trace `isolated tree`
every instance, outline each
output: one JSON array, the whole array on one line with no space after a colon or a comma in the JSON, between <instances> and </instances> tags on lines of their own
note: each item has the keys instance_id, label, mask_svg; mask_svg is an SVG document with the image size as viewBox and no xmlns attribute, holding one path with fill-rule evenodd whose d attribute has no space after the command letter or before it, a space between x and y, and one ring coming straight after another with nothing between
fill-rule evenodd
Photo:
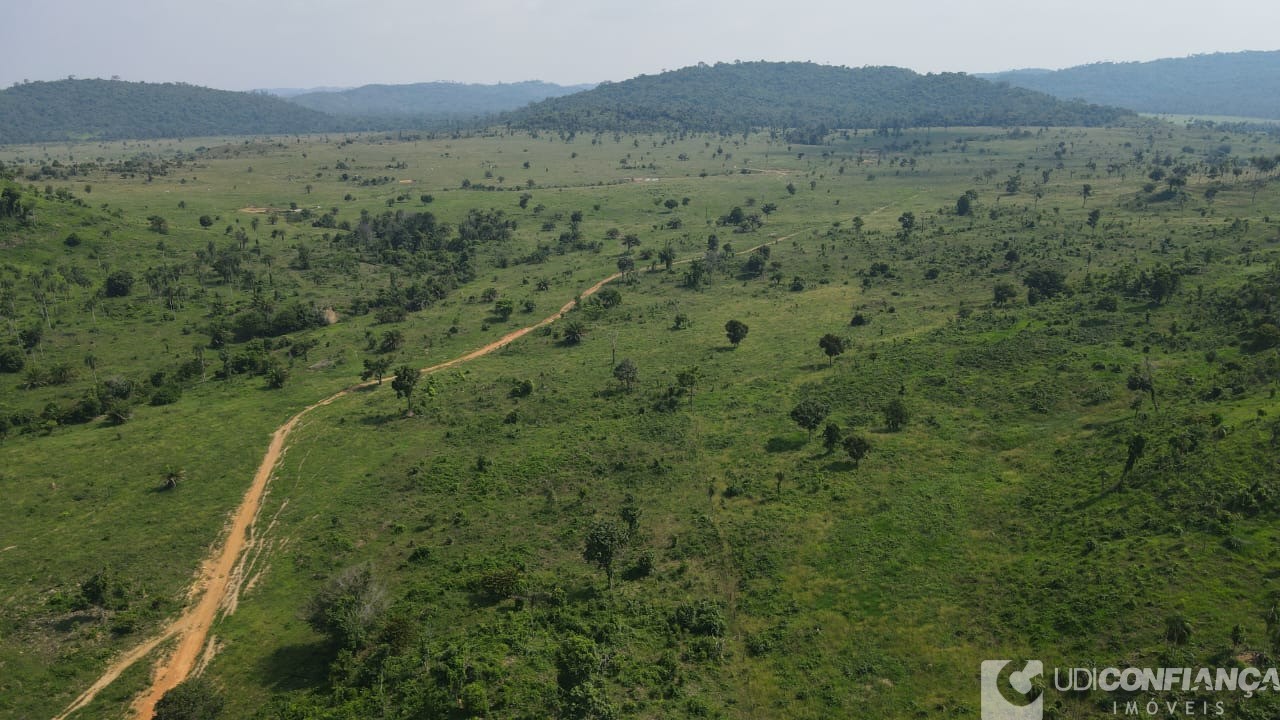
<instances>
[{"instance_id":1,"label":"isolated tree","mask_svg":"<svg viewBox=\"0 0 1280 720\"><path fill-rule=\"evenodd\" d=\"M201 215L198 220L200 225L204 228L208 228L213 225L214 221L209 215Z\"/></svg>"},{"instance_id":2,"label":"isolated tree","mask_svg":"<svg viewBox=\"0 0 1280 720\"><path fill-rule=\"evenodd\" d=\"M406 402L406 416L413 417L412 404L412 396L419 378L419 373L413 368L407 365L403 365L395 370L395 377L392 381L392 387L398 397L403 398Z\"/></svg>"},{"instance_id":3,"label":"isolated tree","mask_svg":"<svg viewBox=\"0 0 1280 720\"><path fill-rule=\"evenodd\" d=\"M728 339L735 348L739 345L742 340L747 336L749 329L747 325L735 319L726 322L725 328L726 334Z\"/></svg>"},{"instance_id":4,"label":"isolated tree","mask_svg":"<svg viewBox=\"0 0 1280 720\"><path fill-rule=\"evenodd\" d=\"M1093 194L1093 189L1090 183L1083 184L1080 192L1082 199L1082 208L1087 201Z\"/></svg>"},{"instance_id":5,"label":"isolated tree","mask_svg":"<svg viewBox=\"0 0 1280 720\"><path fill-rule=\"evenodd\" d=\"M633 258L629 256L622 256L617 261L617 267L620 273L625 277L629 276L635 269L635 262Z\"/></svg>"},{"instance_id":6,"label":"isolated tree","mask_svg":"<svg viewBox=\"0 0 1280 720\"><path fill-rule=\"evenodd\" d=\"M1096 208L1091 210L1087 218L1086 223L1090 228L1090 229L1095 231L1101 217L1101 210Z\"/></svg>"},{"instance_id":7,"label":"isolated tree","mask_svg":"<svg viewBox=\"0 0 1280 720\"><path fill-rule=\"evenodd\" d=\"M696 259L691 262L688 269L684 274L682 280L684 285L691 289L697 290L707 281L709 274L706 264L702 259Z\"/></svg>"},{"instance_id":8,"label":"isolated tree","mask_svg":"<svg viewBox=\"0 0 1280 720\"><path fill-rule=\"evenodd\" d=\"M580 343L585 336L587 330L584 324L575 320L566 323L563 334L563 340L566 345L575 345Z\"/></svg>"},{"instance_id":9,"label":"isolated tree","mask_svg":"<svg viewBox=\"0 0 1280 720\"><path fill-rule=\"evenodd\" d=\"M840 427L835 423L829 422L824 426L823 441L824 447L829 455L834 452L835 448L840 445L843 435Z\"/></svg>"},{"instance_id":10,"label":"isolated tree","mask_svg":"<svg viewBox=\"0 0 1280 720\"><path fill-rule=\"evenodd\" d=\"M224 704L223 696L208 679L198 676L185 680L166 692L156 703L152 720L214 720L221 715Z\"/></svg>"},{"instance_id":11,"label":"isolated tree","mask_svg":"<svg viewBox=\"0 0 1280 720\"><path fill-rule=\"evenodd\" d=\"M494 312L497 317L504 321L508 320L515 310L515 305L513 300L508 298L504 298L496 301L494 307Z\"/></svg>"},{"instance_id":12,"label":"isolated tree","mask_svg":"<svg viewBox=\"0 0 1280 720\"><path fill-rule=\"evenodd\" d=\"M628 493L619 509L619 515L626 524L628 534L633 535L639 530L640 520L642 516L642 510L637 503L635 498L632 494Z\"/></svg>"},{"instance_id":13,"label":"isolated tree","mask_svg":"<svg viewBox=\"0 0 1280 720\"><path fill-rule=\"evenodd\" d=\"M265 374L266 383L268 388L275 389L279 389L283 388L287 381L289 376L288 368L279 362L272 362L269 366Z\"/></svg>"},{"instance_id":14,"label":"isolated tree","mask_svg":"<svg viewBox=\"0 0 1280 720\"><path fill-rule=\"evenodd\" d=\"M130 294L135 281L133 274L126 270L118 270L109 274L104 283L104 293L106 297L124 297Z\"/></svg>"},{"instance_id":15,"label":"isolated tree","mask_svg":"<svg viewBox=\"0 0 1280 720\"><path fill-rule=\"evenodd\" d=\"M1192 634L1192 627L1189 621L1181 615L1176 614L1166 618L1165 625L1165 632L1164 636L1167 641L1175 645L1185 645L1189 640Z\"/></svg>"},{"instance_id":16,"label":"isolated tree","mask_svg":"<svg viewBox=\"0 0 1280 720\"><path fill-rule=\"evenodd\" d=\"M1136 433L1129 438L1127 445L1127 454L1126 463L1121 476L1127 475L1133 468L1144 453L1147 442L1147 438L1140 433Z\"/></svg>"},{"instance_id":17,"label":"isolated tree","mask_svg":"<svg viewBox=\"0 0 1280 720\"><path fill-rule=\"evenodd\" d=\"M614 562L618 554L626 544L629 534L621 527L612 521L607 519L595 521L587 533L583 555L585 560L598 566L606 573L609 588L612 588Z\"/></svg>"},{"instance_id":18,"label":"isolated tree","mask_svg":"<svg viewBox=\"0 0 1280 720\"><path fill-rule=\"evenodd\" d=\"M0 346L0 372L9 373L16 373L21 371L25 365L26 360L22 350L18 347L10 345Z\"/></svg>"},{"instance_id":19,"label":"isolated tree","mask_svg":"<svg viewBox=\"0 0 1280 720\"><path fill-rule=\"evenodd\" d=\"M797 404L790 412L790 417L802 428L808 432L809 440L812 440L813 431L820 426L829 414L829 406L814 399L806 399Z\"/></svg>"},{"instance_id":20,"label":"isolated tree","mask_svg":"<svg viewBox=\"0 0 1280 720\"><path fill-rule=\"evenodd\" d=\"M675 261L676 253L669 243L658 251L658 260L664 264L666 270L670 271Z\"/></svg>"},{"instance_id":21,"label":"isolated tree","mask_svg":"<svg viewBox=\"0 0 1280 720\"><path fill-rule=\"evenodd\" d=\"M855 434L851 434L843 440L842 444L845 451L856 469L861 461L868 454L871 448L870 442L863 436Z\"/></svg>"},{"instance_id":22,"label":"isolated tree","mask_svg":"<svg viewBox=\"0 0 1280 720\"><path fill-rule=\"evenodd\" d=\"M86 367L88 367L93 375L95 386L98 381L97 368L98 370L98 358L92 353L87 353L84 357L83 361Z\"/></svg>"},{"instance_id":23,"label":"isolated tree","mask_svg":"<svg viewBox=\"0 0 1280 720\"><path fill-rule=\"evenodd\" d=\"M673 210L680 205L679 201L672 199L667 199L663 204L667 210Z\"/></svg>"},{"instance_id":24,"label":"isolated tree","mask_svg":"<svg viewBox=\"0 0 1280 720\"><path fill-rule=\"evenodd\" d=\"M621 362L617 364L613 370L613 375L615 379L624 384L628 393L631 391L634 383L638 381L638 369L635 363L629 358L624 358Z\"/></svg>"},{"instance_id":25,"label":"isolated tree","mask_svg":"<svg viewBox=\"0 0 1280 720\"><path fill-rule=\"evenodd\" d=\"M186 470L179 468L170 466L166 468L164 481L162 487L167 490L171 490L176 489L181 481L185 480L186 476Z\"/></svg>"},{"instance_id":26,"label":"isolated tree","mask_svg":"<svg viewBox=\"0 0 1280 720\"><path fill-rule=\"evenodd\" d=\"M599 291L595 296L600 305L607 309L615 307L621 304L622 300L622 294L615 288L608 287Z\"/></svg>"},{"instance_id":27,"label":"isolated tree","mask_svg":"<svg viewBox=\"0 0 1280 720\"><path fill-rule=\"evenodd\" d=\"M381 385L383 377L390 368L392 361L390 357L378 357L376 358L369 358L364 360L364 370L361 374L361 380L367 380L371 378L376 378L376 384Z\"/></svg>"},{"instance_id":28,"label":"isolated tree","mask_svg":"<svg viewBox=\"0 0 1280 720\"><path fill-rule=\"evenodd\" d=\"M389 599L383 584L375 577L371 567L366 564L346 568L330 578L308 604L306 611L308 623L316 630L328 634L340 647L353 648L360 646L378 626L389 605Z\"/></svg>"},{"instance_id":29,"label":"isolated tree","mask_svg":"<svg viewBox=\"0 0 1280 720\"><path fill-rule=\"evenodd\" d=\"M401 330L393 329L384 332L378 347L379 352L384 353L391 353L396 351L403 347L405 340L404 334Z\"/></svg>"},{"instance_id":30,"label":"isolated tree","mask_svg":"<svg viewBox=\"0 0 1280 720\"><path fill-rule=\"evenodd\" d=\"M634 234L628 234L623 237L622 242L627 253L629 253L635 247L641 243L640 238Z\"/></svg>"},{"instance_id":31,"label":"isolated tree","mask_svg":"<svg viewBox=\"0 0 1280 720\"><path fill-rule=\"evenodd\" d=\"M1023 279L1023 283L1028 289L1028 302L1033 305L1041 299L1049 299L1066 292L1065 275L1060 271L1049 268L1037 268L1028 272Z\"/></svg>"},{"instance_id":32,"label":"isolated tree","mask_svg":"<svg viewBox=\"0 0 1280 720\"><path fill-rule=\"evenodd\" d=\"M693 407L694 396L696 387L701 376L701 372L698 366L692 366L677 373L676 380L679 387L688 393L690 408Z\"/></svg>"},{"instance_id":33,"label":"isolated tree","mask_svg":"<svg viewBox=\"0 0 1280 720\"><path fill-rule=\"evenodd\" d=\"M899 216L898 221L901 227L901 235L905 237L909 236L916 227L916 219L914 213L908 210Z\"/></svg>"},{"instance_id":34,"label":"isolated tree","mask_svg":"<svg viewBox=\"0 0 1280 720\"><path fill-rule=\"evenodd\" d=\"M899 398L895 398L888 403L882 408L883 414L887 428L891 431L898 431L906 424L909 418L909 412L904 402Z\"/></svg>"},{"instance_id":35,"label":"isolated tree","mask_svg":"<svg viewBox=\"0 0 1280 720\"><path fill-rule=\"evenodd\" d=\"M1001 306L1017 296L1017 290L1012 284L1005 282L1000 282L995 284L993 291L993 298L996 305Z\"/></svg>"},{"instance_id":36,"label":"isolated tree","mask_svg":"<svg viewBox=\"0 0 1280 720\"><path fill-rule=\"evenodd\" d=\"M843 337L828 333L821 337L818 343L819 346L828 357L830 364L834 365L834 359L846 351L846 342Z\"/></svg>"}]
</instances>

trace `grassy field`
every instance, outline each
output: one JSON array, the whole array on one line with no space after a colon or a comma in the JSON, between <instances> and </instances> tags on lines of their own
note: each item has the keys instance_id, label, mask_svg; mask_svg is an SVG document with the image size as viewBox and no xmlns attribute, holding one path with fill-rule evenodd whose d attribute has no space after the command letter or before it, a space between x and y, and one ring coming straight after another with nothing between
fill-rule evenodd
<instances>
[{"instance_id":1,"label":"grassy field","mask_svg":"<svg viewBox=\"0 0 1280 720\"><path fill-rule=\"evenodd\" d=\"M1036 656L1050 665L1270 663L1277 477L1275 306L1279 199L1272 174L1247 161L1280 153L1272 139L1147 124L1113 129L963 129L832 135L824 146L792 146L768 136L565 136L241 138L4 149L0 160L35 207L33 224L3 226L5 344L23 346L19 331L43 328L20 373L0 375L0 407L12 426L0 444L0 486L11 507L0 524L0 717L52 717L91 683L112 656L148 637L188 601L188 584L244 491L273 429L302 407L358 381L366 359L432 366L541 319L632 257L635 273L614 283L619 302L586 301L568 317L493 354L420 381L411 418L388 383L313 412L293 436L257 524L264 539L237 607L214 628L216 653L202 673L225 695L228 717L976 717L981 659ZM466 250L475 275L425 307L388 322L368 303L435 271L355 244L362 214L429 212L457 228L472 210L500 209L516 228ZM214 348L215 319L295 305L334 311L326 325ZM312 597L363 570L366 615L308 623ZM127 420L66 421L79 398L129 386ZM147 676L138 665L76 717L119 717ZM627 529L610 579L584 556L584 542L599 525ZM1054 718L1110 714L1110 697L1048 695ZM870 443L862 460L822 447L827 422ZM244 352L288 371L280 389L254 370L223 372ZM828 410L811 434L793 422L790 410L810 398ZM121 268L138 277L127 297L92 297ZM1276 704L1268 693L1230 708L1239 717L1265 717ZM227 277L196 255L210 245L239 264ZM142 278L148 269L179 266L174 282L153 291ZM736 207L762 222L748 233L718 222ZM749 248L772 242L759 274L745 270ZM731 318L750 326L736 348L724 335ZM629 389L613 375L630 358L639 377ZM832 359L818 345L830 333L848 348ZM390 330L403 336L398 349L376 352ZM151 405L163 387L181 391L174 403ZM884 412L895 403L906 409L900 428ZM326 215L353 228L312 226ZM200 373L174 380L202 356Z\"/></svg>"}]
</instances>

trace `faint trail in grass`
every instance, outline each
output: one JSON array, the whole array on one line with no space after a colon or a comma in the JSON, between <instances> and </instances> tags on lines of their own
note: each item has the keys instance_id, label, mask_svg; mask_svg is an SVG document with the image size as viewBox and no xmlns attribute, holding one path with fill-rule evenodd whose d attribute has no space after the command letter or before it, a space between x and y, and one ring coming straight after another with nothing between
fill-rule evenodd
<instances>
[{"instance_id":1,"label":"faint trail in grass","mask_svg":"<svg viewBox=\"0 0 1280 720\"><path fill-rule=\"evenodd\" d=\"M250 486L231 518L224 542L203 563L191 592L198 600L156 635L116 659L97 680L53 720L63 720L89 703L127 669L169 638L177 638L177 644L173 652L161 659L153 673L150 686L136 698L131 707L134 716L148 720L153 716L155 705L164 694L203 666L202 659L210 656L206 646L212 626L219 616L232 612L247 579L243 564L248 552L259 546L263 539L254 529L272 473L286 450L286 440L306 415L351 393L377 385L376 379L348 387L302 409L276 429ZM429 374L474 360L501 349L518 339L564 317L582 299L591 296L609 283L623 277L619 271L599 280L553 314L536 323L513 331L492 342L458 357L420 370L420 374ZM741 251L748 253L767 245L773 245L801 234L802 229ZM699 258L687 258L672 264L686 264Z\"/></svg>"}]
</instances>

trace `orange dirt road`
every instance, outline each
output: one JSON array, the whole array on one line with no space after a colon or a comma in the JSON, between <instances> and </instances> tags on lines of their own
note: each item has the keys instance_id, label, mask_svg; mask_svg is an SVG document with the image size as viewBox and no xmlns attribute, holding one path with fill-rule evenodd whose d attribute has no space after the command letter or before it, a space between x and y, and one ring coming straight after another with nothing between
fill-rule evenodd
<instances>
[{"instance_id":1,"label":"orange dirt road","mask_svg":"<svg viewBox=\"0 0 1280 720\"><path fill-rule=\"evenodd\" d=\"M187 678L200 662L211 628L225 606L240 594L245 577L238 569L242 556L254 541L251 533L272 474L284 451L287 438L307 414L355 391L375 385L375 380L351 386L299 411L273 432L269 446L254 476L253 481L231 519L225 541L203 564L193 588L193 595L198 595L196 602L153 637L116 659L103 674L54 720L64 720L87 705L124 671L170 639L177 639L176 648L158 663L149 686L132 704L133 717L143 720L151 720L157 702L169 690ZM427 374L468 362L496 351L529 333L559 320L576 305L577 299L564 304L556 313L532 325L515 330L484 346L451 360L422 369L421 374ZM622 273L613 273L581 292L580 298L589 297L607 284L621 277ZM740 252L744 253L794 237L794 233Z\"/></svg>"},{"instance_id":2,"label":"orange dirt road","mask_svg":"<svg viewBox=\"0 0 1280 720\"><path fill-rule=\"evenodd\" d=\"M355 391L374 385L375 380L351 386L301 410L273 432L270 443L250 486L231 519L225 542L203 564L194 588L199 599L155 636L116 659L98 679L54 720L63 720L87 705L124 671L170 638L177 638L176 648L160 662L153 674L151 686L132 703L134 717L150 720L158 699L188 676L200 660L211 628L227 600L238 595L245 577L235 569L250 543L250 531L260 509L270 478L284 451L287 438L308 413ZM554 314L534 324L511 332L493 342L449 361L425 368L420 372L427 374L458 365L491 353L535 330L550 324L561 318L575 306L575 300L567 303ZM614 273L583 291L580 297L588 297L622 275Z\"/></svg>"}]
</instances>

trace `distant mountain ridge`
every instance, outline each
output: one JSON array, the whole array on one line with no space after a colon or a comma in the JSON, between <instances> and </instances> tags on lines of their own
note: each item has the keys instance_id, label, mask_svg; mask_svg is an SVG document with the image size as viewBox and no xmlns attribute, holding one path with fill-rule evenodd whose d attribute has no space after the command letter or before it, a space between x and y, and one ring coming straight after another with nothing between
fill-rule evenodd
<instances>
[{"instance_id":1,"label":"distant mountain ridge","mask_svg":"<svg viewBox=\"0 0 1280 720\"><path fill-rule=\"evenodd\" d=\"M485 115L516 109L533 102L591 89L594 85L563 86L538 80L490 85L436 82L395 85L373 84L336 92L311 92L288 97L289 101L310 109L338 116L372 117L385 116L451 116L456 117Z\"/></svg>"},{"instance_id":2,"label":"distant mountain ridge","mask_svg":"<svg viewBox=\"0 0 1280 720\"><path fill-rule=\"evenodd\" d=\"M408 85L371 85L338 92L310 92L286 100L261 92L231 92L184 84L132 82L116 80L67 80L27 83L0 91L0 145L56 141L410 129L468 129L503 123L519 127L607 131L737 131L751 127L801 130L814 137L825 129L973 125L1097 125L1118 122L1132 113L1120 109L1059 100L1039 92L995 84L959 73L921 75L903 68L877 67L854 69L805 63L754 62L697 66L598 86L563 86L536 81L494 85L423 83Z\"/></svg>"},{"instance_id":3,"label":"distant mountain ridge","mask_svg":"<svg viewBox=\"0 0 1280 720\"><path fill-rule=\"evenodd\" d=\"M0 144L12 144L72 140L132 139L251 134L303 133L329 129L334 123L325 115L269 95L218 90L184 84L132 82L116 80L67 80L25 83L0 91Z\"/></svg>"},{"instance_id":4,"label":"distant mountain ridge","mask_svg":"<svg viewBox=\"0 0 1280 720\"><path fill-rule=\"evenodd\" d=\"M998 85L960 73L921 75L907 69L891 67L848 68L796 62L751 62L697 66L600 85L592 90L543 101L500 117L502 121L518 127L594 131L624 131L684 129L699 131L737 131L750 127L797 128L861 128L963 125L1102 125L1133 115L1130 111L1059 100L1043 93Z\"/></svg>"},{"instance_id":5,"label":"distant mountain ridge","mask_svg":"<svg viewBox=\"0 0 1280 720\"><path fill-rule=\"evenodd\" d=\"M1228 116L1280 119L1280 51L1247 51L1235 53L1218 53L1143 62L1109 62L1089 64L1055 71L1021 70L979 75L988 80L1048 93L1060 98L1080 98L1090 102L1117 105L1142 112L1157 113Z\"/></svg>"}]
</instances>

